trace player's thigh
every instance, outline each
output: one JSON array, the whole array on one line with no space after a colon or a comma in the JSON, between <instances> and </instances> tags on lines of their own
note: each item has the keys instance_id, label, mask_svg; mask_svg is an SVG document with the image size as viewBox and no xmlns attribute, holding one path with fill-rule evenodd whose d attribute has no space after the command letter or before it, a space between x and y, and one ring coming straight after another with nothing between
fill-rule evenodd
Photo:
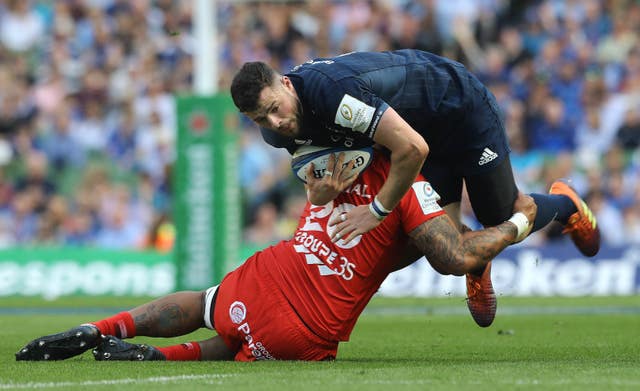
<instances>
[{"instance_id":1,"label":"player's thigh","mask_svg":"<svg viewBox=\"0 0 640 391\"><path fill-rule=\"evenodd\" d=\"M485 226L494 226L499 224L508 219L512 214L513 206L518 194L518 190L515 182L509 157L507 154L501 161L490 169L476 174L471 174L465 177L465 181L470 202L474 212L479 221Z\"/></svg>"}]
</instances>

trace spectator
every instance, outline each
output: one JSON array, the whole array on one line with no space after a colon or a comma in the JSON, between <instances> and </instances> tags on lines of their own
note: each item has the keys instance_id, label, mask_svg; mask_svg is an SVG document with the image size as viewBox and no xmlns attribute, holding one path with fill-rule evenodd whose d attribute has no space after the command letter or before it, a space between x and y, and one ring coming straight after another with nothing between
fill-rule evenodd
<instances>
[{"instance_id":1,"label":"spectator","mask_svg":"<svg viewBox=\"0 0 640 391\"><path fill-rule=\"evenodd\" d=\"M585 108L585 113L576 130L576 149L579 155L591 158L596 158L606 152L613 142L613 135L606 133L606 129L601 120L601 111L598 106L592 105Z\"/></svg>"},{"instance_id":2,"label":"spectator","mask_svg":"<svg viewBox=\"0 0 640 391\"><path fill-rule=\"evenodd\" d=\"M640 106L635 107L628 110L622 125L618 130L616 137L617 143L623 148L630 151L640 147Z\"/></svg>"},{"instance_id":3,"label":"spectator","mask_svg":"<svg viewBox=\"0 0 640 391\"><path fill-rule=\"evenodd\" d=\"M139 130L131 109L127 106L123 111L119 119L109 133L107 140L106 148L108 156L119 166L125 170L132 170L136 165L138 161L138 156L136 156L137 144L137 137Z\"/></svg>"},{"instance_id":4,"label":"spectator","mask_svg":"<svg viewBox=\"0 0 640 391\"><path fill-rule=\"evenodd\" d=\"M49 163L46 156L40 152L32 151L26 158L25 174L17 179L15 189L20 193L29 195L29 202L37 213L43 212L45 209L50 197L56 192L56 185L48 176L48 168Z\"/></svg>"},{"instance_id":5,"label":"spectator","mask_svg":"<svg viewBox=\"0 0 640 391\"><path fill-rule=\"evenodd\" d=\"M62 235L62 243L71 246L92 246L96 244L97 228L97 224L92 214L87 211L77 211L71 214L64 228Z\"/></svg>"},{"instance_id":6,"label":"spectator","mask_svg":"<svg viewBox=\"0 0 640 391\"><path fill-rule=\"evenodd\" d=\"M249 220L253 217L260 205L269 201L280 200L286 184L286 180L290 174L288 155L283 151L270 148L260 139L255 127L248 127L241 133L241 147L239 179L241 188L245 194L246 214Z\"/></svg>"},{"instance_id":7,"label":"spectator","mask_svg":"<svg viewBox=\"0 0 640 391\"><path fill-rule=\"evenodd\" d=\"M36 45L44 41L44 24L40 15L32 8L32 1L28 0L7 0L4 12L0 14L0 41L2 45L11 51L18 52L25 52L35 48Z\"/></svg>"},{"instance_id":8,"label":"spectator","mask_svg":"<svg viewBox=\"0 0 640 391\"><path fill-rule=\"evenodd\" d=\"M530 145L532 149L547 151L553 153L561 151L572 151L575 145L574 136L575 131L566 115L566 111L563 102L554 97L550 97L547 101L543 109L542 116L536 119L531 131L530 138Z\"/></svg>"},{"instance_id":9,"label":"spectator","mask_svg":"<svg viewBox=\"0 0 640 391\"><path fill-rule=\"evenodd\" d=\"M39 216L37 231L35 235L34 243L41 245L55 246L62 242L63 238L63 227L66 223L68 218L68 207L67 200L63 197L59 195L55 195L50 198L46 210Z\"/></svg>"},{"instance_id":10,"label":"spectator","mask_svg":"<svg viewBox=\"0 0 640 391\"><path fill-rule=\"evenodd\" d=\"M175 158L174 153L175 138L175 132L173 127L167 127L162 121L160 114L156 111L152 111L149 115L148 121L146 125L142 126L136 134L135 142L136 150L136 160L138 164L138 169L148 174L157 182L161 182L165 172L165 167L173 163Z\"/></svg>"},{"instance_id":11,"label":"spectator","mask_svg":"<svg viewBox=\"0 0 640 391\"><path fill-rule=\"evenodd\" d=\"M60 109L43 119L44 128L42 131L41 142L43 151L54 169L58 172L62 172L69 168L77 168L82 166L86 161L86 155L87 149L82 145L71 134L72 127L70 117L68 110Z\"/></svg>"},{"instance_id":12,"label":"spectator","mask_svg":"<svg viewBox=\"0 0 640 391\"><path fill-rule=\"evenodd\" d=\"M11 227L11 233L5 237L5 242L20 244L25 244L30 243L33 239L37 230L38 224L38 215L36 209L36 198L33 192L24 191L17 192L12 199L10 208L4 211L0 215L1 225L5 227Z\"/></svg>"},{"instance_id":13,"label":"spectator","mask_svg":"<svg viewBox=\"0 0 640 391\"><path fill-rule=\"evenodd\" d=\"M623 209L624 230L624 242L631 245L640 245L640 208L636 203L635 205L631 205Z\"/></svg>"},{"instance_id":14,"label":"spectator","mask_svg":"<svg viewBox=\"0 0 640 391\"><path fill-rule=\"evenodd\" d=\"M73 121L70 126L70 135L75 142L83 149L89 153L101 151L105 149L107 140L107 127L105 115L103 107L98 100L90 100L85 102L81 117Z\"/></svg>"},{"instance_id":15,"label":"spectator","mask_svg":"<svg viewBox=\"0 0 640 391\"><path fill-rule=\"evenodd\" d=\"M636 34L633 30L626 13L619 9L613 17L613 30L601 40L597 46L597 59L604 64L621 63L623 62L631 49L636 43L638 39Z\"/></svg>"}]
</instances>

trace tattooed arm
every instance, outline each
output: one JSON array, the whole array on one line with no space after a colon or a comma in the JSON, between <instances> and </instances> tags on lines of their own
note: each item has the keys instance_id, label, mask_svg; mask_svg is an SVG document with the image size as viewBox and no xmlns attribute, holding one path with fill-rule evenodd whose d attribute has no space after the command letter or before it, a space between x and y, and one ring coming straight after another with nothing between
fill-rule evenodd
<instances>
[{"instance_id":1,"label":"tattooed arm","mask_svg":"<svg viewBox=\"0 0 640 391\"><path fill-rule=\"evenodd\" d=\"M437 272L444 274L462 275L475 270L482 270L488 262L508 246L516 242L517 228L514 223L506 221L497 226L477 231L464 229L462 234L458 231L454 223L448 215L442 215L428 221L415 228L409 235L412 240L412 244L422 252ZM536 211L535 203L531 197L520 194L515 206L515 211L519 211L525 214L529 221L533 221Z\"/></svg>"},{"instance_id":2,"label":"tattooed arm","mask_svg":"<svg viewBox=\"0 0 640 391\"><path fill-rule=\"evenodd\" d=\"M463 275L473 270L480 269L506 247L514 242L517 234L517 228L513 223L505 222L497 226L479 231L472 231L462 234L456 229L455 225L448 215L442 215L423 223L411 232L412 243L421 251L437 272L445 274Z\"/></svg>"}]
</instances>

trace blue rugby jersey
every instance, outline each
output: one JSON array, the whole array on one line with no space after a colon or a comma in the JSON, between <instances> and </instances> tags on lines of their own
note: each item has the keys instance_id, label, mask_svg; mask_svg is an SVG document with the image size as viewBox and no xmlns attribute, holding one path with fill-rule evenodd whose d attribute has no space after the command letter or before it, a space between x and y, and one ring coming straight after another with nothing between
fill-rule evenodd
<instances>
[{"instance_id":1,"label":"blue rugby jersey","mask_svg":"<svg viewBox=\"0 0 640 391\"><path fill-rule=\"evenodd\" d=\"M430 144L431 154L449 154L452 147L458 147L462 144L486 144L487 136L485 130L469 124L470 118L469 113L487 90L459 63L427 52L407 49L390 52L355 52L331 58L316 59L295 67L292 71L286 74L291 80L301 102L303 112L302 135L296 141L266 129L262 129L263 138L273 146L287 148L291 151L301 144L354 146L371 145L380 117L390 105ZM474 135L468 135L469 128L476 128Z\"/></svg>"}]
</instances>

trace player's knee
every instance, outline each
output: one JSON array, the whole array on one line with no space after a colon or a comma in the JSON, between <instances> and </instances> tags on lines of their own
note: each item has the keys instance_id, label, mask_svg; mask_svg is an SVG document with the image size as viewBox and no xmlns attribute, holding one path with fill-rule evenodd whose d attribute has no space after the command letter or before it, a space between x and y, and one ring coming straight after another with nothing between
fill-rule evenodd
<instances>
[{"instance_id":1,"label":"player's knee","mask_svg":"<svg viewBox=\"0 0 640 391\"><path fill-rule=\"evenodd\" d=\"M456 256L450 263L450 267L448 271L450 275L458 276L462 276L464 275L469 271L467 266L466 263L464 256L460 255L461 256Z\"/></svg>"},{"instance_id":2,"label":"player's knee","mask_svg":"<svg viewBox=\"0 0 640 391\"><path fill-rule=\"evenodd\" d=\"M485 227L491 227L496 226L509 219L512 214L512 206L504 207L496 206L496 208L488 208L475 214L481 224Z\"/></svg>"},{"instance_id":3,"label":"player's knee","mask_svg":"<svg viewBox=\"0 0 640 391\"><path fill-rule=\"evenodd\" d=\"M469 199L473 209L474 213L481 224L486 227L498 225L507 220L513 214L513 207L518 195L518 189L515 183L509 159L507 157L496 167L486 173L465 178Z\"/></svg>"},{"instance_id":4,"label":"player's knee","mask_svg":"<svg viewBox=\"0 0 640 391\"><path fill-rule=\"evenodd\" d=\"M443 275L449 275L462 276L466 274L469 270L465 265L464 257L454 255L449 257L438 259L431 262L432 267L439 273Z\"/></svg>"}]
</instances>

